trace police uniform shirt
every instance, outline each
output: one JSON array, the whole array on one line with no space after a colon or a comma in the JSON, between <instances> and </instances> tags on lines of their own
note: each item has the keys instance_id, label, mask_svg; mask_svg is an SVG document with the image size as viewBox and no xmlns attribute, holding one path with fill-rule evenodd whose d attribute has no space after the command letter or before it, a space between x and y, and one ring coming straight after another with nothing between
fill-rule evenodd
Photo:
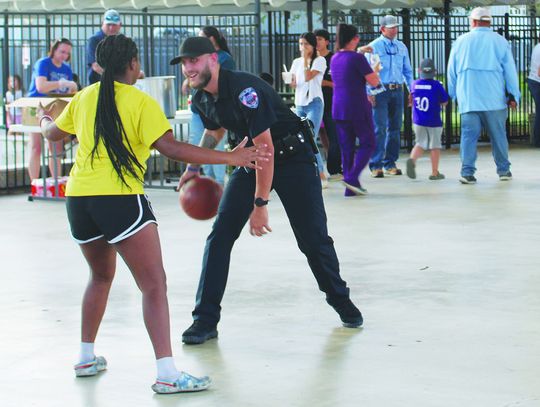
<instances>
[{"instance_id":1,"label":"police uniform shirt","mask_svg":"<svg viewBox=\"0 0 540 407\"><path fill-rule=\"evenodd\" d=\"M238 136L235 145L247 135L251 140L269 128L273 139L277 140L300 129L300 120L283 102L278 94L268 83L256 76L243 72L220 69L218 84L218 96L216 100L210 93L203 90L198 90L193 97L192 105L195 111L200 114L205 128L209 130L216 130L223 127Z\"/></svg>"}]
</instances>

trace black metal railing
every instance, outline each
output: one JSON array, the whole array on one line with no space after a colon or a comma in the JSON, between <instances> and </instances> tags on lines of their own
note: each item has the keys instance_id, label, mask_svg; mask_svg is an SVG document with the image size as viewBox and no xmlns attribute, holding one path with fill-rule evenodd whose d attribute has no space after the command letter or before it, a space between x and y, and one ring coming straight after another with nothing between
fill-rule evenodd
<instances>
[{"instance_id":1,"label":"black metal railing","mask_svg":"<svg viewBox=\"0 0 540 407\"><path fill-rule=\"evenodd\" d=\"M147 76L175 75L177 79L178 107L187 107L187 96L181 94L182 73L179 65L171 66L168 61L178 52L181 43L186 37L198 35L199 29L207 24L218 27L225 35L238 68L247 71L253 71L255 64L255 19L253 14L229 15L186 15L152 14L143 13L122 13L122 33L132 38L137 43L142 68ZM70 39L73 44L70 64L74 73L78 74L80 81L83 86L88 84L87 77L86 44L88 39L101 27L102 13L65 13L55 14L33 13L2 13L0 19L4 24L3 36L0 40L0 63L3 68L2 84L0 88L5 95L8 76L17 74L22 78L23 89L27 91L30 85L33 65L38 59L47 55L50 43L55 39L64 37ZM15 136L0 131L0 190L28 186L30 181L25 168L28 155L28 135L19 135ZM148 164L150 179L154 173L178 173L180 166L176 163L167 161L164 166L153 158ZM70 163L64 160L64 174L69 168ZM178 132L185 133L186 129L176 126Z\"/></svg>"},{"instance_id":2,"label":"black metal railing","mask_svg":"<svg viewBox=\"0 0 540 407\"><path fill-rule=\"evenodd\" d=\"M178 78L178 106L186 107L186 99L179 90L183 79L180 66L169 66L169 59L175 55L183 39L197 34L201 26L210 25L220 28L226 36L238 69L258 74L255 48L257 28L255 14L219 15L183 15L122 12L123 21L122 32L134 39L139 48L142 67L147 76L174 75ZM78 74L83 85L87 85L86 47L87 39L100 28L102 13L2 13L0 17L4 28L0 40L0 63L3 69L1 89L4 94L8 75L19 74L23 80L23 86L27 91L31 78L32 66L36 60L47 54L51 40L62 37L70 38L74 45L70 63L74 72ZM408 46L414 71L423 57L430 57L435 61L439 74L438 79L446 84L446 59L452 42L460 35L470 30L467 16L450 14L445 17L437 14L414 15L404 9L400 14L403 22L399 36ZM530 127L530 116L534 111L534 106L526 85L530 56L537 39L536 30L538 19L534 16L506 15L493 17L493 28L510 41L518 70L522 100L517 110L510 112L508 123L508 137L511 142L523 142L529 139ZM284 63L287 67L298 54L298 38L301 32L290 32L289 27L294 26L287 11L266 12L261 29L262 70L274 75L276 89L285 97L290 97L292 91L283 84L280 74ZM27 137L6 136L0 131L0 190L29 185L29 180L24 169L26 156L25 150ZM333 37L338 20L358 25L362 45L380 36L378 28L381 15L364 12L341 13L329 15L329 30ZM455 105L450 104L445 119L446 123L443 141L447 147L459 142L459 116ZM411 112L407 108L401 146L409 149L412 144L412 135L407 120ZM178 165L167 163L164 172L178 172ZM12 176L15 168L19 169L16 177ZM154 172L155 166L150 164L150 170ZM445 19L450 23L445 27Z\"/></svg>"},{"instance_id":3,"label":"black metal railing","mask_svg":"<svg viewBox=\"0 0 540 407\"><path fill-rule=\"evenodd\" d=\"M469 18L464 15L449 15L449 39L445 34L445 19L444 15L428 14L418 17L409 15L406 9L401 14L402 22L409 21L400 28L399 37L408 47L413 68L415 72L421 60L427 57L433 58L439 73L438 79L446 85L446 56L454 40L460 35L469 31ZM530 116L534 111L534 105L526 85L532 48L537 43L536 32L537 17L528 16L507 15L493 17L493 28L510 42L518 72L522 101L516 111L510 111L507 127L509 140L513 142L524 142L529 140L530 128ZM292 33L282 29L287 26L288 14L279 12L271 12L269 19L269 32L274 33L271 37L271 52L269 62L266 66L276 79L276 87L284 94L290 91L281 80L280 74L283 64L290 66L291 61L298 56L298 44L299 32ZM361 41L360 45L366 44L379 36L379 22L383 15L365 13L360 15L356 13L348 14L340 13L338 18L330 19L328 29L332 35L331 44L333 45L336 24L340 22L355 24L359 29ZM443 142L447 147L460 142L460 121L456 106L449 103L449 114L446 121L450 123L443 134ZM406 119L410 114L409 109L405 109L405 118L401 146L406 149L412 147L412 135ZM481 140L488 141L488 137L484 134Z\"/></svg>"}]
</instances>

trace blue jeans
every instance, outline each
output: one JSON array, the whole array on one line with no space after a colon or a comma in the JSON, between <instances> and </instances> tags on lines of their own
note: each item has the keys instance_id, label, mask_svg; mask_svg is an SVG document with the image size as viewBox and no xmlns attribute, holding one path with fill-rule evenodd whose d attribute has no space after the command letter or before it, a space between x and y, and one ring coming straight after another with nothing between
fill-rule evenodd
<instances>
[{"instance_id":1,"label":"blue jeans","mask_svg":"<svg viewBox=\"0 0 540 407\"><path fill-rule=\"evenodd\" d=\"M535 103L535 110L534 133L534 138L533 143L536 147L540 147L540 82L528 78L528 86Z\"/></svg>"},{"instance_id":2,"label":"blue jeans","mask_svg":"<svg viewBox=\"0 0 540 407\"><path fill-rule=\"evenodd\" d=\"M508 113L506 109L493 111L469 112L461 114L461 131L460 154L462 163L461 176L467 176L474 175L476 170L475 165L477 157L477 143L483 126L486 130L491 140L492 149L492 153L497 169L497 174L502 175L507 173L510 169L510 163L508 159L508 143L506 133L506 121Z\"/></svg>"},{"instance_id":3,"label":"blue jeans","mask_svg":"<svg viewBox=\"0 0 540 407\"><path fill-rule=\"evenodd\" d=\"M304 106L296 106L296 114L300 117L306 117L313 123L315 136L318 135L323 115L324 107L323 102L321 98L317 97L312 100L308 105ZM322 173L324 170L324 165L320 151L314 156L316 156L319 173Z\"/></svg>"},{"instance_id":4,"label":"blue jeans","mask_svg":"<svg viewBox=\"0 0 540 407\"><path fill-rule=\"evenodd\" d=\"M403 104L403 89L396 89L394 90L387 90L375 96L375 104L373 107L373 118L375 130L376 141L375 150L369 163L370 170L386 168L385 169L395 168L399 156L400 142L400 133L402 124Z\"/></svg>"},{"instance_id":5,"label":"blue jeans","mask_svg":"<svg viewBox=\"0 0 540 407\"><path fill-rule=\"evenodd\" d=\"M199 146L199 144L205 129L200 116L196 113L192 113L192 117L190 127L188 142L191 144ZM204 174L214 179L223 186L226 172L226 165L222 164L206 164L202 166ZM224 137L218 144L215 148L215 150L224 151L225 137Z\"/></svg>"}]
</instances>

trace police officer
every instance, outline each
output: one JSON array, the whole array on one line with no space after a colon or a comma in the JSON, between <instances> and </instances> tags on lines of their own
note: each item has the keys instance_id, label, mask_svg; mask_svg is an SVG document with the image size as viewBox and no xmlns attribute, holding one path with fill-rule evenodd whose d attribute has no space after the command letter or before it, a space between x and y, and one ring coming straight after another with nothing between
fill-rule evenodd
<instances>
[{"instance_id":1,"label":"police officer","mask_svg":"<svg viewBox=\"0 0 540 407\"><path fill-rule=\"evenodd\" d=\"M178 56L171 60L171 65L181 63L184 76L188 79L190 87L197 90L192 100L193 109L199 113L206 128L200 145L211 148L216 146L227 130L239 137L248 136L255 145L266 144L275 157L274 162L264 163L261 170L253 171L237 168L231 175L222 197L217 217L206 242L202 270L193 313L194 322L182 335L183 343L199 344L218 336L217 327L220 317L221 303L228 275L231 250L245 224L249 220L250 233L256 237L271 232L267 209L271 189L275 189L287 213L300 249L305 255L321 291L326 292L326 301L337 311L345 327L360 327L363 322L361 313L349 298L349 290L339 274L339 265L332 239L328 237L325 212L316 161L310 141L310 128L287 108L275 90L258 77L244 72L232 71L220 68L214 48L206 37L190 37L183 42ZM189 164L180 181L180 185L199 173L199 166ZM235 140L229 140L234 146Z\"/></svg>"}]
</instances>

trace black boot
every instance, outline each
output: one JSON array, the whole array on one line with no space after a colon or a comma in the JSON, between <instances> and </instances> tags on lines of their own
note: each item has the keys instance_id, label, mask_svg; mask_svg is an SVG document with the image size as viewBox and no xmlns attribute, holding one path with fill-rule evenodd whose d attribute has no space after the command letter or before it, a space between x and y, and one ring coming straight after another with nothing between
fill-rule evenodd
<instances>
[{"instance_id":1,"label":"black boot","mask_svg":"<svg viewBox=\"0 0 540 407\"><path fill-rule=\"evenodd\" d=\"M344 299L336 300L326 300L335 310L339 315L344 327L353 328L357 328L363 325L363 318L361 313L359 310L349 298Z\"/></svg>"},{"instance_id":2,"label":"black boot","mask_svg":"<svg viewBox=\"0 0 540 407\"><path fill-rule=\"evenodd\" d=\"M204 322L205 321L195 320L191 326L182 334L182 341L186 344L201 344L210 339L218 337L217 325Z\"/></svg>"}]
</instances>

